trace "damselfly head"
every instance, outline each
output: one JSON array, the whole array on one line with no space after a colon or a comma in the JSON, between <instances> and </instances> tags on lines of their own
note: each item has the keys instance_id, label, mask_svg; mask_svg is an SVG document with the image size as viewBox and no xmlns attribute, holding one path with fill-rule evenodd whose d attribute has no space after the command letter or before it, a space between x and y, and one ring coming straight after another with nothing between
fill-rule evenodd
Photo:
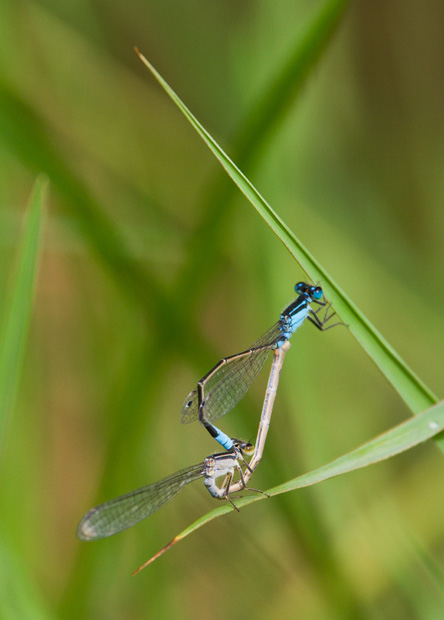
<instances>
[{"instance_id":1,"label":"damselfly head","mask_svg":"<svg viewBox=\"0 0 444 620\"><path fill-rule=\"evenodd\" d=\"M313 300L318 301L322 299L323 295L323 289L319 286L314 286L304 282L300 282L295 285L295 292L299 294L305 294L310 296Z\"/></svg>"},{"instance_id":2,"label":"damselfly head","mask_svg":"<svg viewBox=\"0 0 444 620\"><path fill-rule=\"evenodd\" d=\"M247 456L252 456L254 453L255 446L249 442L244 444L242 448L242 452Z\"/></svg>"},{"instance_id":3,"label":"damselfly head","mask_svg":"<svg viewBox=\"0 0 444 620\"><path fill-rule=\"evenodd\" d=\"M233 442L233 447L241 451L244 455L249 456L251 456L254 452L254 444L253 444L249 442L245 442L239 439L232 438Z\"/></svg>"}]
</instances>

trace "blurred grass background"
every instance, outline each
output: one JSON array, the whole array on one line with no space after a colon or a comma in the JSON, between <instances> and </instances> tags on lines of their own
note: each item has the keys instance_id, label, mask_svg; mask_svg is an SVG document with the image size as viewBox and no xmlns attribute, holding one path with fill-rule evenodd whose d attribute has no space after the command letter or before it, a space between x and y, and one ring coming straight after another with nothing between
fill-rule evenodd
<instances>
[{"instance_id":1,"label":"blurred grass background","mask_svg":"<svg viewBox=\"0 0 444 620\"><path fill-rule=\"evenodd\" d=\"M443 8L440 2L359 2L351 4L302 89L270 123L265 141L244 152L242 137L255 119L252 111L289 61L306 29L326 3L301 1L291 3L199 0L195 3L91 1L2 1L0 24L0 276L5 296L24 209L37 172L50 176L50 209L33 322L17 409L7 429L0 462L0 606L2 618L124 619L155 618L287 618L320 619L441 618L444 604L444 536L441 453L430 443L388 462L321 485L259 503L208 525L133 579L129 573L215 502L197 483L146 522L114 538L87 545L76 540L73 532L82 514L93 505L202 460L218 447L201 427L179 425L181 403L193 385L219 358L248 346L274 322L303 274L243 197L233 191L216 162L132 51L136 44L201 121L245 170L261 193L429 387L441 397L444 293L442 269L443 216ZM329 461L406 418L410 412L344 329L321 334L305 325L286 359L264 459L253 479L263 489ZM224 430L247 439L255 436L266 376L265 371L246 399L221 424Z\"/></svg>"}]
</instances>

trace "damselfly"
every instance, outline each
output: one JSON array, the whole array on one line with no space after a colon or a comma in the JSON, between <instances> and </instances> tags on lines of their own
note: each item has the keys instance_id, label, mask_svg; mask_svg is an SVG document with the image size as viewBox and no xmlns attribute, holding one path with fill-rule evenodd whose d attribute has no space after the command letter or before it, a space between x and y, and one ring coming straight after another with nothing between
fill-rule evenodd
<instances>
[{"instance_id":1,"label":"damselfly","mask_svg":"<svg viewBox=\"0 0 444 620\"><path fill-rule=\"evenodd\" d=\"M242 466L248 470L249 465L244 457L253 454L253 444L236 440L229 451L219 454L214 454L208 457L201 463L181 470L157 482L143 487L94 507L84 515L79 524L76 533L78 538L84 541L98 540L118 533L136 524L156 511L178 494L184 486L203 477L205 485L212 496L219 499L225 498L238 510L229 495L234 474L238 471L240 478L241 488L246 490L246 485L242 484L243 477ZM223 484L219 487L215 481L224 476Z\"/></svg>"},{"instance_id":2,"label":"damselfly","mask_svg":"<svg viewBox=\"0 0 444 620\"><path fill-rule=\"evenodd\" d=\"M295 285L295 291L299 296L281 314L279 320L252 345L249 349L237 354L223 359L197 383L197 389L191 391L183 403L181 423L188 423L198 419L215 439L224 447L230 450L234 441L212 424L212 423L227 413L241 400L253 383L265 363L270 351L281 348L306 319L320 330L324 331L339 324L326 325L335 314L334 310L329 313L330 305L326 301L321 287L300 282ZM320 307L315 311L309 306L314 303ZM324 306L325 312L322 318L318 314Z\"/></svg>"}]
</instances>

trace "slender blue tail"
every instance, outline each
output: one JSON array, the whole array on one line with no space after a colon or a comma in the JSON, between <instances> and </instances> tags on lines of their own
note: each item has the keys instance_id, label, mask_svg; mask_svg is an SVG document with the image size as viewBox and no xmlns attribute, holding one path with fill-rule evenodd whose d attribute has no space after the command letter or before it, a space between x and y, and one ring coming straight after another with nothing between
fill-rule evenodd
<instances>
[{"instance_id":1,"label":"slender blue tail","mask_svg":"<svg viewBox=\"0 0 444 620\"><path fill-rule=\"evenodd\" d=\"M233 440L230 438L222 431L213 425L202 419L202 423L206 429L215 440L220 443L221 446L227 450L231 450L233 448L234 444Z\"/></svg>"}]
</instances>

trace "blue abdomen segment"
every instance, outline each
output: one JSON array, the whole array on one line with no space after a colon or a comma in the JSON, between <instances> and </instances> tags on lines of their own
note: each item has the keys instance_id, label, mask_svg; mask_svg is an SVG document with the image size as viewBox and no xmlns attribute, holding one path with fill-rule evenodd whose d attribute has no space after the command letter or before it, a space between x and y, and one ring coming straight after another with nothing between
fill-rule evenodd
<instances>
[{"instance_id":1,"label":"blue abdomen segment","mask_svg":"<svg viewBox=\"0 0 444 620\"><path fill-rule=\"evenodd\" d=\"M222 431L212 424L204 423L204 425L217 442L224 448L227 450L231 450L233 448L234 444L233 440L227 435Z\"/></svg>"}]
</instances>

